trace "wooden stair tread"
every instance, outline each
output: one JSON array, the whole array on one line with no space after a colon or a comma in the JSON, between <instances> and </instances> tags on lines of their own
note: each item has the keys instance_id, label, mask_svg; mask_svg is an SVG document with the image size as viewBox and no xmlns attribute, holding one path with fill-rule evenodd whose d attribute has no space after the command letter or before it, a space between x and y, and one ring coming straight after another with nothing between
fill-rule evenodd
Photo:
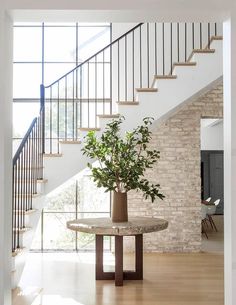
<instances>
[{"instance_id":1,"label":"wooden stair tread","mask_svg":"<svg viewBox=\"0 0 236 305\"><path fill-rule=\"evenodd\" d=\"M217 35L219 36L212 36L210 40L210 41L215 40L223 40L223 36Z\"/></svg>"},{"instance_id":2,"label":"wooden stair tread","mask_svg":"<svg viewBox=\"0 0 236 305\"><path fill-rule=\"evenodd\" d=\"M215 49L206 48L204 49L195 49L191 52L196 53L214 53L215 51Z\"/></svg>"},{"instance_id":3,"label":"wooden stair tread","mask_svg":"<svg viewBox=\"0 0 236 305\"><path fill-rule=\"evenodd\" d=\"M154 78L157 79L176 79L177 77L177 75L154 75Z\"/></svg>"},{"instance_id":4,"label":"wooden stair tread","mask_svg":"<svg viewBox=\"0 0 236 305\"><path fill-rule=\"evenodd\" d=\"M62 157L62 154L60 153L47 153L42 156L46 157Z\"/></svg>"},{"instance_id":5,"label":"wooden stair tread","mask_svg":"<svg viewBox=\"0 0 236 305\"><path fill-rule=\"evenodd\" d=\"M175 66L196 66L197 63L195 62L176 62L172 65Z\"/></svg>"},{"instance_id":6,"label":"wooden stair tread","mask_svg":"<svg viewBox=\"0 0 236 305\"><path fill-rule=\"evenodd\" d=\"M59 144L81 144L81 141L79 140L64 140L59 142L61 143Z\"/></svg>"},{"instance_id":7,"label":"wooden stair tread","mask_svg":"<svg viewBox=\"0 0 236 305\"><path fill-rule=\"evenodd\" d=\"M132 106L130 105L135 106L139 105L139 102L135 101L117 101L117 104L120 105L129 105Z\"/></svg>"},{"instance_id":8,"label":"wooden stair tread","mask_svg":"<svg viewBox=\"0 0 236 305\"><path fill-rule=\"evenodd\" d=\"M30 193L27 193L21 194L18 193L13 195L16 197L22 197L20 196L25 197L30 197L31 195ZM32 197L34 198L39 197L42 195L38 193L34 193L33 195L32 193Z\"/></svg>"},{"instance_id":9,"label":"wooden stair tread","mask_svg":"<svg viewBox=\"0 0 236 305\"><path fill-rule=\"evenodd\" d=\"M25 248L23 247L19 247L21 248L16 248L12 253L12 257L16 257L17 255L22 254L25 250Z\"/></svg>"},{"instance_id":10,"label":"wooden stair tread","mask_svg":"<svg viewBox=\"0 0 236 305\"><path fill-rule=\"evenodd\" d=\"M47 183L48 181L48 179L37 179L37 183Z\"/></svg>"},{"instance_id":11,"label":"wooden stair tread","mask_svg":"<svg viewBox=\"0 0 236 305\"><path fill-rule=\"evenodd\" d=\"M28 210L24 211L26 210L14 210L13 213L17 214L21 214L28 215L32 214L38 211L37 209L32 209Z\"/></svg>"},{"instance_id":12,"label":"wooden stair tread","mask_svg":"<svg viewBox=\"0 0 236 305\"><path fill-rule=\"evenodd\" d=\"M100 115L97 115L98 118L119 118L120 116L120 114L104 114Z\"/></svg>"},{"instance_id":13,"label":"wooden stair tread","mask_svg":"<svg viewBox=\"0 0 236 305\"><path fill-rule=\"evenodd\" d=\"M215 52L215 49L211 49L207 47L204 49L194 49L191 53L187 61L190 62L190 61L194 55L195 54L211 54Z\"/></svg>"},{"instance_id":14,"label":"wooden stair tread","mask_svg":"<svg viewBox=\"0 0 236 305\"><path fill-rule=\"evenodd\" d=\"M30 227L26 227L24 228L13 228L14 233L15 232L19 232L21 234L25 233L33 229Z\"/></svg>"},{"instance_id":15,"label":"wooden stair tread","mask_svg":"<svg viewBox=\"0 0 236 305\"><path fill-rule=\"evenodd\" d=\"M156 88L136 88L136 91L139 92L158 92L158 89Z\"/></svg>"},{"instance_id":16,"label":"wooden stair tread","mask_svg":"<svg viewBox=\"0 0 236 305\"><path fill-rule=\"evenodd\" d=\"M86 127L88 128L83 127L85 128L79 128L80 131L100 131L101 129L100 128L90 127L92 128Z\"/></svg>"}]
</instances>

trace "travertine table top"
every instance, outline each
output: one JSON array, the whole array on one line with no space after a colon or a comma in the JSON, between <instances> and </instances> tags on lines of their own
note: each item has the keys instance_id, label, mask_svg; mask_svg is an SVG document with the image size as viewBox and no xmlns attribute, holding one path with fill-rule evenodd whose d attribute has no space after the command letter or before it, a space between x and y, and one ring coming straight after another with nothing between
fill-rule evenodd
<instances>
[{"instance_id":1,"label":"travertine table top","mask_svg":"<svg viewBox=\"0 0 236 305\"><path fill-rule=\"evenodd\" d=\"M67 228L76 231L95 234L100 235L118 235L122 236L135 235L152 232L164 230L168 227L168 222L164 219L148 217L130 217L128 222L116 223L112 222L110 218L91 218L79 219L67 222Z\"/></svg>"}]
</instances>

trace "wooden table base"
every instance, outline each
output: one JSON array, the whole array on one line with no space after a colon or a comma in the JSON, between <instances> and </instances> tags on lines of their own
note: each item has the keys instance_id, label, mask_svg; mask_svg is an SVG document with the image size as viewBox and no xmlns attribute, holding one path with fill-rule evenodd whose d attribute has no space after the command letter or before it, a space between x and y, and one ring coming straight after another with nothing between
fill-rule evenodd
<instances>
[{"instance_id":1,"label":"wooden table base","mask_svg":"<svg viewBox=\"0 0 236 305\"><path fill-rule=\"evenodd\" d=\"M96 280L115 280L115 286L123 286L123 280L143 280L143 234L138 234L140 235L135 235L135 271L123 271L123 236L115 235L115 272L103 272L103 235L96 235Z\"/></svg>"}]
</instances>

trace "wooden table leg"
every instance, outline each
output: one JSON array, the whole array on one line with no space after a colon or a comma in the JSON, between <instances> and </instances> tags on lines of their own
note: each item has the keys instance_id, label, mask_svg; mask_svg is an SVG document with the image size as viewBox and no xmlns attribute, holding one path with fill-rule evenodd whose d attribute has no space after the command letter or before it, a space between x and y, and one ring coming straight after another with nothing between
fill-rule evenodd
<instances>
[{"instance_id":1,"label":"wooden table leg","mask_svg":"<svg viewBox=\"0 0 236 305\"><path fill-rule=\"evenodd\" d=\"M96 241L95 239L96 245L96 276L96 280L104 279L103 278L103 235L96 235Z\"/></svg>"},{"instance_id":2,"label":"wooden table leg","mask_svg":"<svg viewBox=\"0 0 236 305\"><path fill-rule=\"evenodd\" d=\"M123 286L123 236L120 236L116 235L115 238L115 285L118 286Z\"/></svg>"},{"instance_id":3,"label":"wooden table leg","mask_svg":"<svg viewBox=\"0 0 236 305\"><path fill-rule=\"evenodd\" d=\"M136 268L135 268L137 279L142 280L143 278L143 235L141 234L135 236L135 264Z\"/></svg>"}]
</instances>

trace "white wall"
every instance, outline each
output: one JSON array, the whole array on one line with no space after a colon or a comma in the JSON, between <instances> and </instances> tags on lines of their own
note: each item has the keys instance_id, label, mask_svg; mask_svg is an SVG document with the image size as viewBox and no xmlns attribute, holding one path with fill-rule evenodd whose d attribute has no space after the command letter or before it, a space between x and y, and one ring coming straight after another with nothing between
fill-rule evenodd
<instances>
[{"instance_id":1,"label":"white wall","mask_svg":"<svg viewBox=\"0 0 236 305\"><path fill-rule=\"evenodd\" d=\"M204 120L205 119L201 120L201 150L222 150L224 149L223 140L223 123L222 121L210 124L206 126L205 127L203 121L206 121Z\"/></svg>"},{"instance_id":2,"label":"white wall","mask_svg":"<svg viewBox=\"0 0 236 305\"><path fill-rule=\"evenodd\" d=\"M12 164L12 154L11 150L12 142L12 114L11 110L12 104L12 40L11 21L7 14L2 10L0 8L0 112L1 116L0 123L0 305L7 305L11 303L11 225L11 207L12 203L11 190Z\"/></svg>"}]
</instances>

